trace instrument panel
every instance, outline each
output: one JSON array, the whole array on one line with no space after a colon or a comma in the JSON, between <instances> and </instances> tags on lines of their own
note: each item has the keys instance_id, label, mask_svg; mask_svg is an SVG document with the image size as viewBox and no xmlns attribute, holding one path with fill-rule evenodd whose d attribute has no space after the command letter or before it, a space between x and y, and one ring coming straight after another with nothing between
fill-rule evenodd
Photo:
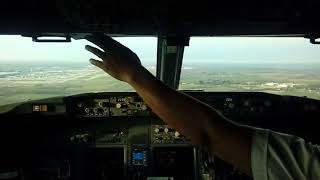
<instances>
[{"instance_id":1,"label":"instrument panel","mask_svg":"<svg viewBox=\"0 0 320 180\"><path fill-rule=\"evenodd\" d=\"M151 143L156 144L172 144L189 143L190 141L188 139L179 132L172 128L171 128L167 125L152 125L151 128Z\"/></svg>"},{"instance_id":2,"label":"instrument panel","mask_svg":"<svg viewBox=\"0 0 320 180\"><path fill-rule=\"evenodd\" d=\"M151 110L143 101L140 97L136 96L137 97L131 96L111 96L111 97L95 99L88 99L79 101L76 108L77 114L83 117L105 117L114 116L112 117L121 116L150 116L151 114Z\"/></svg>"},{"instance_id":3,"label":"instrument panel","mask_svg":"<svg viewBox=\"0 0 320 180\"><path fill-rule=\"evenodd\" d=\"M237 179L239 172L235 172L233 167L213 156L192 145L189 139L180 132L170 127L157 117L142 99L135 93L120 93L96 93L54 98L28 102L12 108L9 112L0 115L1 122L0 131L0 140L4 146L0 151L0 178L3 167L7 167L5 162L17 161L18 166L9 165L14 169L18 169L17 173L27 179L35 179L39 176L43 179L141 179L155 179L159 178L172 179L195 179L204 180L232 178ZM318 130L316 125L320 111L320 105L319 101L305 98L282 96L263 93L221 93L199 92L184 92L188 95L212 106L229 119L239 123L261 127L298 135L317 144L319 140L315 135ZM241 175L241 179L250 179L250 177ZM301 119L308 119L302 124L305 126L301 126ZM302 127L309 131L302 131ZM22 153L21 147L25 147ZM32 168L32 173L28 171Z\"/></svg>"}]
</instances>

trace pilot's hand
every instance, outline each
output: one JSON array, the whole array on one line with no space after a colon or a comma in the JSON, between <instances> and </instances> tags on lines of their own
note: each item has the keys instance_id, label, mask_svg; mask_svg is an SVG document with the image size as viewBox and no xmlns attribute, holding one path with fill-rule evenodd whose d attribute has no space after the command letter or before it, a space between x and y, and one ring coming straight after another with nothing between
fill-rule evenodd
<instances>
[{"instance_id":1,"label":"pilot's hand","mask_svg":"<svg viewBox=\"0 0 320 180\"><path fill-rule=\"evenodd\" d=\"M85 48L100 58L102 60L90 59L90 62L94 65L100 68L115 78L122 81L126 82L130 84L134 77L139 75L143 72L143 68L137 55L128 48L123 45L110 37L103 35L94 35L90 36L86 36L86 39L104 50L102 51L87 44Z\"/></svg>"}]
</instances>

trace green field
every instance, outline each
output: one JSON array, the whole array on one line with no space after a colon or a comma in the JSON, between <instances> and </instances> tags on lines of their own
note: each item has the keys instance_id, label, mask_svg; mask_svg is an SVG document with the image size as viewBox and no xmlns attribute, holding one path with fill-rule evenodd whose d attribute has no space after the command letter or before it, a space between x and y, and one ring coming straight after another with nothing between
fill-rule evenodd
<instances>
[{"instance_id":1,"label":"green field","mask_svg":"<svg viewBox=\"0 0 320 180\"><path fill-rule=\"evenodd\" d=\"M91 73L84 76L75 77L71 79L62 81L54 80L56 81L32 81L34 80L18 82L16 81L11 81L3 82L0 86L0 98L1 100L0 105L19 102L58 96L64 96L92 92L100 92L111 91L109 92L118 91L134 91L128 84L118 81L106 74L101 71L97 71Z\"/></svg>"},{"instance_id":2,"label":"green field","mask_svg":"<svg viewBox=\"0 0 320 180\"><path fill-rule=\"evenodd\" d=\"M180 84L180 89L191 90L219 91L250 92L265 92L282 95L305 96L316 99L320 99L320 78L320 73L315 70L310 70L306 71L295 69L269 68L261 68L263 69L255 68L227 69L224 71L220 69L219 71L214 71L209 68L203 69L199 68L188 70L183 70L182 72Z\"/></svg>"},{"instance_id":3,"label":"green field","mask_svg":"<svg viewBox=\"0 0 320 180\"><path fill-rule=\"evenodd\" d=\"M216 70L209 68L195 68L190 70L183 70L182 72L180 84L180 89L189 90L221 91L223 92L227 91L244 92L265 92L282 95L305 96L316 99L320 99L320 78L320 71L312 69L305 70L297 69L269 68L256 69L250 68L245 68L220 70Z\"/></svg>"},{"instance_id":4,"label":"green field","mask_svg":"<svg viewBox=\"0 0 320 180\"><path fill-rule=\"evenodd\" d=\"M295 68L271 67L265 68L257 67L212 65L200 65L187 68L186 66L182 71L180 85L180 90L199 90L210 91L261 92L265 92L283 95L304 96L316 99L320 99L320 73L317 68ZM0 105L12 103L58 96L64 96L90 92L115 92L119 91L123 92L135 90L127 84L116 80L103 72L93 67L85 67L75 68L71 66L62 69L50 67L29 70L29 69L23 71L13 70L17 74L13 75L5 75L3 68L2 75L0 70ZM154 73L154 69L149 69Z\"/></svg>"}]
</instances>

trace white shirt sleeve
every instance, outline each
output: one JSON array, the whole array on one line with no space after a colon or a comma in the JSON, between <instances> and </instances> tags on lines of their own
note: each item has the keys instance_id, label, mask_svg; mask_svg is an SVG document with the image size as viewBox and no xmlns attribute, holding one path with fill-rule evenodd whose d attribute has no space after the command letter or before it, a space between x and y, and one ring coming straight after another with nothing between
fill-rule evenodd
<instances>
[{"instance_id":1,"label":"white shirt sleeve","mask_svg":"<svg viewBox=\"0 0 320 180\"><path fill-rule=\"evenodd\" d=\"M320 147L310 143L306 143L303 139L294 136L261 129L255 129L253 136L252 143L252 150L251 154L252 168L253 176L254 180L320 180Z\"/></svg>"}]
</instances>

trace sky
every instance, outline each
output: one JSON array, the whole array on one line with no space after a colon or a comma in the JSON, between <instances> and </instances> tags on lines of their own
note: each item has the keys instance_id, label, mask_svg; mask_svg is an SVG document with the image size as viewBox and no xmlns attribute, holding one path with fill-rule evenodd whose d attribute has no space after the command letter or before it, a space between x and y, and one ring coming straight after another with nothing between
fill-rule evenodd
<instances>
[{"instance_id":1,"label":"sky","mask_svg":"<svg viewBox=\"0 0 320 180\"><path fill-rule=\"evenodd\" d=\"M96 57L89 52L85 50L85 45L89 45L96 46L86 40L74 40L73 38L71 43L58 43L32 42L32 38L17 36L6 36L0 35L0 62L3 61L18 62L55 61L86 62L91 58ZM157 39L148 37L135 37L131 38L117 38L119 41L130 48L142 57L147 61L151 61L151 59L156 58L156 53Z\"/></svg>"},{"instance_id":2,"label":"sky","mask_svg":"<svg viewBox=\"0 0 320 180\"><path fill-rule=\"evenodd\" d=\"M202 63L242 63L246 64L269 63L277 63L281 64L294 63L298 63L311 64L320 63L320 46L310 44L308 39L300 38L295 38L245 37L192 37L190 41L190 46L186 47L183 60L185 64ZM42 43L32 42L31 38L18 36L0 35L0 62L20 62L24 63L33 62L59 62L63 61L74 62L86 62L94 56L85 50L84 47L86 44L93 45L85 40L74 40L70 43ZM137 53L143 63L156 63L157 39L154 37L121 37L123 38L114 38Z\"/></svg>"}]
</instances>

